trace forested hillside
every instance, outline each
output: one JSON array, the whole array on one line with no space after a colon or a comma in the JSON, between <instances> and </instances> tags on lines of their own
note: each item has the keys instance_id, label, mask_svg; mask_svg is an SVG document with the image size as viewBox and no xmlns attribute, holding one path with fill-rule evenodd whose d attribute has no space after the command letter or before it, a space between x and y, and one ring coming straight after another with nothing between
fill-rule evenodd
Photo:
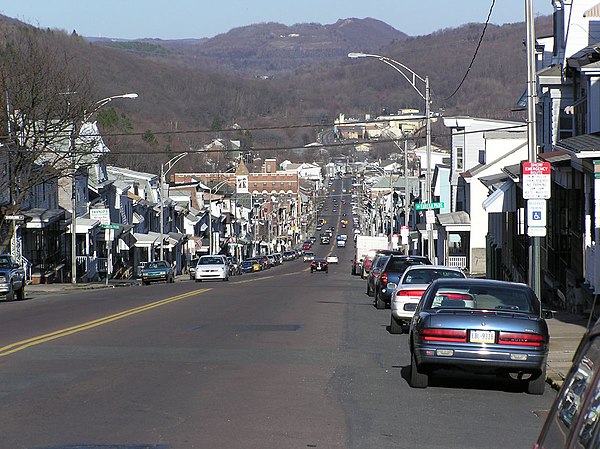
<instances>
[{"instance_id":1,"label":"forested hillside","mask_svg":"<svg viewBox=\"0 0 600 449\"><path fill-rule=\"evenodd\" d=\"M423 108L423 101L398 73L374 59L352 60L346 57L348 50L375 52L400 61L419 74L430 77L434 110L449 115L456 114L517 119L524 115L512 111L526 87L526 60L524 51L525 23L489 27L473 64L469 70L483 28L483 24L469 24L459 28L443 30L427 36L409 37L380 23L365 21L345 24L358 28L345 34L342 20L333 29L312 24L297 26L307 36L311 29L332 35L331 45L319 48L317 40L306 40L306 47L273 46L272 40L297 43L289 28L274 32L271 24L262 24L231 31L236 41L245 43L234 48L223 35L202 42L184 41L179 44L152 41L120 43L117 49L58 31L37 31L39 39L63 45L66 36L71 40L67 50L87 73L94 89L94 99L129 92L139 93L139 99L112 103L104 112L104 117L114 107L113 119L105 121L103 130L117 162L156 172L157 166L172 153L198 149L217 136L237 138L257 147L300 147L315 140L320 128L329 126L339 113L359 117L366 113L379 114L383 109L392 112L405 107ZM276 75L259 79L250 78L249 71L237 77L231 65L237 54L251 73L268 73L271 68ZM385 30L379 40L372 38L361 47L359 29L371 29ZM548 35L551 30L550 17L537 19L537 35ZM11 19L0 21L4 32L8 28L17 33L29 28ZM281 57L292 54L303 51L307 56L293 67ZM181 166L197 164L203 158L185 158ZM266 26L271 26L270 36L287 36L287 38L264 38ZM241 130L227 133L218 131L235 126ZM157 153L157 158L139 157L149 153ZM337 45L344 40L347 46ZM374 49L381 42L388 43Z\"/></svg>"}]
</instances>

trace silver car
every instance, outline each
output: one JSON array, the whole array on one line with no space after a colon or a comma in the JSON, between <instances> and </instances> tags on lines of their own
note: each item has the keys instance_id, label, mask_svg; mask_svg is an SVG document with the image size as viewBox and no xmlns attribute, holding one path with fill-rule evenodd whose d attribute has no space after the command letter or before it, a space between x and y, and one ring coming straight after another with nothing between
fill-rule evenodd
<instances>
[{"instance_id":1,"label":"silver car","mask_svg":"<svg viewBox=\"0 0 600 449\"><path fill-rule=\"evenodd\" d=\"M409 325L417 306L423 294L433 280L448 278L466 278L464 272L458 268L444 266L428 265L411 265L405 269L391 295L390 308L391 308L390 329L390 333L395 334L399 334L408 331Z\"/></svg>"},{"instance_id":2,"label":"silver car","mask_svg":"<svg viewBox=\"0 0 600 449\"><path fill-rule=\"evenodd\" d=\"M221 255L206 255L200 257L196 266L195 273L195 281L200 282L204 280L215 280L229 281L229 265L225 256Z\"/></svg>"}]
</instances>

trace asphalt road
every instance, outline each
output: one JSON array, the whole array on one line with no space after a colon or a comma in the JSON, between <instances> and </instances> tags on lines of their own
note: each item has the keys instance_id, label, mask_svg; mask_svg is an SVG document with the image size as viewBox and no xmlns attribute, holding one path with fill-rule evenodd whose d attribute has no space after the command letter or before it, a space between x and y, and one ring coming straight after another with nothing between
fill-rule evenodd
<instances>
[{"instance_id":1,"label":"asphalt road","mask_svg":"<svg viewBox=\"0 0 600 449\"><path fill-rule=\"evenodd\" d=\"M387 333L389 310L376 310L365 293L364 280L350 275L351 244L346 249L314 245L318 256L334 252L341 260L328 273L311 273L300 259L260 273L234 277L228 282L182 282L90 291L31 298L22 302L0 303L0 449L40 448L135 449L242 448L246 449L323 448L442 448L455 449L531 448L555 394L549 387L543 397L527 395L520 385L500 379L445 374L425 390L411 390L406 381L409 359L406 336Z\"/></svg>"}]
</instances>

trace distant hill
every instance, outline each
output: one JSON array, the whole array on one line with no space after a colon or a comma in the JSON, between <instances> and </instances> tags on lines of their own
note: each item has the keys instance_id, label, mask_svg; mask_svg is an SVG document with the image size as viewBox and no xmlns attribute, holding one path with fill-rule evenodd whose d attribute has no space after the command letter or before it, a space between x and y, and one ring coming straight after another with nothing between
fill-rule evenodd
<instances>
[{"instance_id":1,"label":"distant hill","mask_svg":"<svg viewBox=\"0 0 600 449\"><path fill-rule=\"evenodd\" d=\"M135 41L100 39L89 39L99 44L128 51L141 56L161 59L190 66L219 71L246 77L276 77L303 67L326 63L346 56L348 52L354 51L358 48L364 51L373 51L397 40L407 39L407 35L376 19L359 19L351 18L341 20L329 25L323 25L312 23L288 26L277 23L262 23L233 29L226 33L207 39L166 40L154 39L143 39Z\"/></svg>"},{"instance_id":2,"label":"distant hill","mask_svg":"<svg viewBox=\"0 0 600 449\"><path fill-rule=\"evenodd\" d=\"M140 41L105 40L91 42L75 35L67 35L74 58L87 68L96 89L96 99L127 92L138 92L139 99L114 102L110 105L128 116L136 133L147 133L146 138L117 136L107 140L114 153L133 152L133 156L114 162L144 170L156 171L172 152L187 151L202 147L216 137L241 139L257 147L282 147L299 148L316 140L319 131L331 125L338 114L357 117L405 108L423 108L423 100L400 74L375 59L349 60L346 54L351 51L366 51L388 56L401 62L419 74L430 78L434 112L516 120L525 118L523 111L514 111L517 101L526 88L526 57L523 47L526 32L524 23L490 26L472 67L463 83L483 29L483 24L469 24L418 37L409 37L382 22L370 19L345 19L331 25L301 24L289 27L278 24L262 24L239 28L211 39L171 41L148 39ZM33 29L15 20L0 16L0 26L17 33L22 29ZM538 35L550 35L552 31L551 17L541 17L535 20ZM265 152L265 155L298 160L295 152ZM55 34L57 45L62 45L66 33L43 31L45 40ZM250 131L225 133L216 131L235 125ZM178 165L182 170L200 159L185 158ZM434 140L443 139L444 129L435 129ZM140 153L161 153L157 158L139 157Z\"/></svg>"}]
</instances>

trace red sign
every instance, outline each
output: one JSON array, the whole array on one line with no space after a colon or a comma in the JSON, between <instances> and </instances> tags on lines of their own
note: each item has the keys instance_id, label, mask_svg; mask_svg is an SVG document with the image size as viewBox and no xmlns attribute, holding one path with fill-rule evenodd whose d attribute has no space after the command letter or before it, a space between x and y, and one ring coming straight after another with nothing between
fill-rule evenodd
<instances>
[{"instance_id":1,"label":"red sign","mask_svg":"<svg viewBox=\"0 0 600 449\"><path fill-rule=\"evenodd\" d=\"M523 197L525 199L548 199L551 195L551 164L548 162L522 162L522 175Z\"/></svg>"}]
</instances>

